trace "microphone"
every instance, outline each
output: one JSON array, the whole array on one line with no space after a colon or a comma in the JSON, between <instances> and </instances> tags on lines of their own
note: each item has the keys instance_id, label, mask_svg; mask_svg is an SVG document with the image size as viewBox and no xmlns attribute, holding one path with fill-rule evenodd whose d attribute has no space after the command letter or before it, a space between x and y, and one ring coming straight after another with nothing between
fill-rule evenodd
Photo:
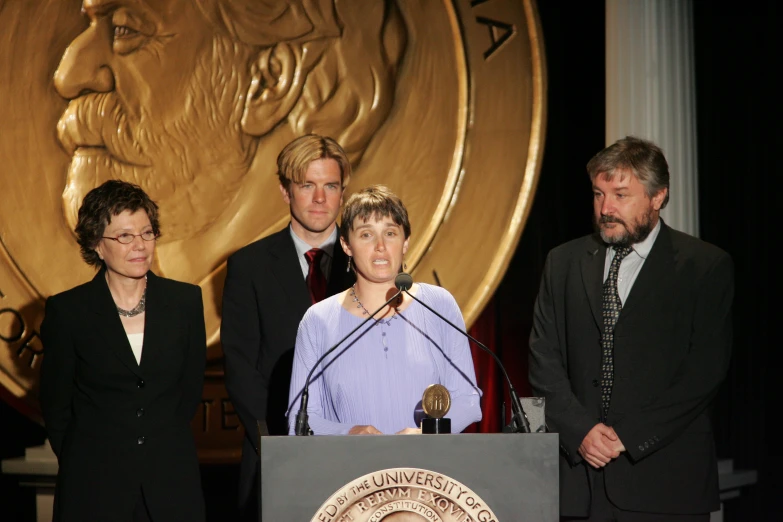
<instances>
[{"instance_id":1,"label":"microphone","mask_svg":"<svg viewBox=\"0 0 783 522\"><path fill-rule=\"evenodd\" d=\"M421 300L417 298L408 291L411 287L413 283L412 277L406 273L402 272L395 277L395 285L400 292L404 292L416 301L429 310L446 323L466 337L492 356L501 370L507 382L511 399L512 417L510 424L503 429L504 432L519 433L530 433L530 426L526 415L523 409L518 395L510 379L506 370L500 360L495 353L468 333L454 324Z\"/></svg>"},{"instance_id":2,"label":"microphone","mask_svg":"<svg viewBox=\"0 0 783 522\"><path fill-rule=\"evenodd\" d=\"M309 427L307 411L307 406L309 398L309 386L313 373L320 363L331 353L382 310L387 306L400 297L402 290L399 290L388 300L337 343L326 351L318 358L309 372L303 388L300 403L300 408L296 416L295 431L295 435L300 436L305 436L312 435L312 431Z\"/></svg>"}]
</instances>

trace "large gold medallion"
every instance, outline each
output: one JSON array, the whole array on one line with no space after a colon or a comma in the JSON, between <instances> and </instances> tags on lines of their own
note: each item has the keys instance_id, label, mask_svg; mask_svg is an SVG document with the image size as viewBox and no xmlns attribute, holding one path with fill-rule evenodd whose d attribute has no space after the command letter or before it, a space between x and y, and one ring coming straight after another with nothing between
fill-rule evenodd
<instances>
[{"instance_id":1,"label":"large gold medallion","mask_svg":"<svg viewBox=\"0 0 783 522\"><path fill-rule=\"evenodd\" d=\"M220 310L226 258L234 251L285 226L289 213L278 192L275 159L282 147L300 134L315 132L334 137L347 151L356 169L345 196L373 183L384 183L402 198L409 210L413 231L406 263L416 281L442 285L454 295L469 326L494 292L513 254L532 203L542 153L545 109L545 70L539 25L534 0L292 0L258 3L253 0L165 0L148 3L63 0L0 1L0 158L0 382L36 416L38 379L43 350L38 335L45 298L89 280L95 273L81 259L72 231L82 196L107 179L118 178L140 184L161 207L162 230L154 270L161 276L199 284L203 288L210 365L202 410L194 424L202 459L229 460L239 455L240 426L223 387L219 338Z\"/></svg>"}]
</instances>

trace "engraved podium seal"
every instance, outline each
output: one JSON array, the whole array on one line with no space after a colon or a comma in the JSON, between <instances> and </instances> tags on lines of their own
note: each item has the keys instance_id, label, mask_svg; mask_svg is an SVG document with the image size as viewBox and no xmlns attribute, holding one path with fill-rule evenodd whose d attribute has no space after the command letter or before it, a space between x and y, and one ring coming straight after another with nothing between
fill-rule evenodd
<instances>
[{"instance_id":1,"label":"engraved podium seal","mask_svg":"<svg viewBox=\"0 0 783 522\"><path fill-rule=\"evenodd\" d=\"M458 481L441 473L417 468L392 468L374 472L358 478L342 487L326 500L313 517L312 522L474 522L499 522L492 510L472 489Z\"/></svg>"}]
</instances>

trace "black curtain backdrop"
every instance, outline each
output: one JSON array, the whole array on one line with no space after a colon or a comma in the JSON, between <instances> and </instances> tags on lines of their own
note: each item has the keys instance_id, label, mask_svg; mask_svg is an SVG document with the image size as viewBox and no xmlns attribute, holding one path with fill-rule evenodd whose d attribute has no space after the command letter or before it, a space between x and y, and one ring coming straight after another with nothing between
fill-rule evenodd
<instances>
[{"instance_id":1,"label":"black curtain backdrop","mask_svg":"<svg viewBox=\"0 0 783 522\"><path fill-rule=\"evenodd\" d=\"M782 450L779 444L776 418L781 410L783 384L776 377L780 372L776 352L781 348L777 335L773 338L770 306L774 306L777 275L772 273L770 251L778 239L772 231L777 185L769 183L779 171L773 163L773 156L782 143L779 70L781 65L780 6L773 0L751 0L728 6L707 0L697 0L694 5L695 25L695 48L700 221L701 237L728 251L735 261L734 344L732 364L715 409L718 450L721 456L734 459L735 468L758 469L759 482L725 505L725 521L777 521L783 519L783 504L780 500Z\"/></svg>"},{"instance_id":2,"label":"black curtain backdrop","mask_svg":"<svg viewBox=\"0 0 783 522\"><path fill-rule=\"evenodd\" d=\"M735 468L757 469L760 481L725 503L725 522L767 521L780 520L779 492L783 453L772 424L783 400L783 385L777 380L780 343L773 339L770 324L774 281L768 252L778 239L771 230L774 191L772 155L781 142L778 70L782 62L780 51L780 9L773 0L749 0L729 6L709 0L694 0L699 188L700 237L727 250L734 257L736 272L734 361L716 403L715 418L719 457L734 459ZM538 0L548 65L548 112L545 149L540 180L531 212L513 259L492 301L471 330L475 337L497 350L521 396L530 394L527 378L527 342L531 326L532 310L546 253L556 245L591 231L591 191L584 165L604 146L605 110L605 34L604 1L560 2ZM236 466L204 466L202 470L209 519L222 522L235 519ZM25 447L42 443L43 430L0 400L0 458L22 455ZM4 520L33 521L33 493L19 488L14 480L0 475L0 516ZM494 425L481 426L488 431L500 429L497 404L485 404L485 415L494 415ZM486 398L504 396L497 380ZM477 354L479 369L490 365Z\"/></svg>"}]
</instances>

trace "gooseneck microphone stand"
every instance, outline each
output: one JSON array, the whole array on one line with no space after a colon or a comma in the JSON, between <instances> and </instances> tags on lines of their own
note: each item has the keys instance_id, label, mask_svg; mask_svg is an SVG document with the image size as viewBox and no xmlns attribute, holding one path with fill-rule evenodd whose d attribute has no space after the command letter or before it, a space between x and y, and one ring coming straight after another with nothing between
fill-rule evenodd
<instances>
[{"instance_id":1,"label":"gooseneck microphone stand","mask_svg":"<svg viewBox=\"0 0 783 522\"><path fill-rule=\"evenodd\" d=\"M437 316L453 328L462 334L492 356L503 374L507 383L511 400L512 415L511 422L503 430L504 432L517 433L530 433L530 426L526 415L522 407L520 399L502 363L495 353L468 333L457 326L443 316L421 300L412 295L409 291L413 283L412 277L406 273L399 273L395 279L395 285L400 292L404 292L412 298Z\"/></svg>"}]
</instances>

